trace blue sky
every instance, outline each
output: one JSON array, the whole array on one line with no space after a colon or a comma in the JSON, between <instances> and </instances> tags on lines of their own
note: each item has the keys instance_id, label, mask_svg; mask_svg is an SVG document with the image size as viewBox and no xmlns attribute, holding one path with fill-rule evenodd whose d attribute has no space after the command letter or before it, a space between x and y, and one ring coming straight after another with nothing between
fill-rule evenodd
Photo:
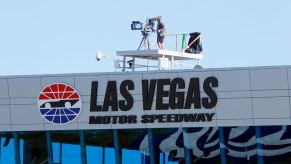
<instances>
[{"instance_id":1,"label":"blue sky","mask_svg":"<svg viewBox=\"0 0 291 164\"><path fill-rule=\"evenodd\" d=\"M136 49L142 36L139 32L130 30L130 24L132 20L139 20L143 21L148 17L161 16L167 28L167 33L188 33L196 31L202 32L203 38L204 58L201 65L206 68L275 65L290 65L291 25L290 21L291 9L291 1L285 0L206 0L156 1L152 0L144 1L115 1L111 0L101 1L88 0L84 1L70 0L49 0L44 1L34 0L0 0L0 57L0 75L47 74L114 71L112 61L106 60L96 63L95 56L96 52L100 51L109 56L115 57L115 51L120 50ZM166 37L171 43L175 44L174 38ZM150 37L155 47L155 36Z\"/></svg>"}]
</instances>

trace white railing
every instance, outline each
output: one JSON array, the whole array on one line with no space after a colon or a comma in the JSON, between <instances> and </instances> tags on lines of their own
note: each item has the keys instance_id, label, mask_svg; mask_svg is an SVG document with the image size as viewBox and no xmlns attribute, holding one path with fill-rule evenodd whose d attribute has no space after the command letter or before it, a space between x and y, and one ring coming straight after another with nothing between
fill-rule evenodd
<instances>
[{"instance_id":1,"label":"white railing","mask_svg":"<svg viewBox=\"0 0 291 164\"><path fill-rule=\"evenodd\" d=\"M189 40L188 34L166 34L165 41L168 46L167 47L171 48L168 50L173 50L183 52L193 44L196 40L200 38L201 40L201 34L196 38L188 45L188 38ZM178 48L182 47L181 48L181 49Z\"/></svg>"}]
</instances>

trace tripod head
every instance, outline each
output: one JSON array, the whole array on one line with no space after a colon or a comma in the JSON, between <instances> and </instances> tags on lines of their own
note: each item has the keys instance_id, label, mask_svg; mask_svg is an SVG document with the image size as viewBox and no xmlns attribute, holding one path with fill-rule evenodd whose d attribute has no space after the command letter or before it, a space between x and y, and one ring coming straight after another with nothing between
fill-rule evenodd
<instances>
[{"instance_id":1,"label":"tripod head","mask_svg":"<svg viewBox=\"0 0 291 164\"><path fill-rule=\"evenodd\" d=\"M147 19L144 24L140 21L132 21L131 28L131 30L140 30L143 37L141 42L138 48L139 51L144 44L144 47L148 50L150 50L150 43L148 39L148 36L155 31L154 29L155 23L159 17L156 17L152 18L147 18Z\"/></svg>"}]
</instances>

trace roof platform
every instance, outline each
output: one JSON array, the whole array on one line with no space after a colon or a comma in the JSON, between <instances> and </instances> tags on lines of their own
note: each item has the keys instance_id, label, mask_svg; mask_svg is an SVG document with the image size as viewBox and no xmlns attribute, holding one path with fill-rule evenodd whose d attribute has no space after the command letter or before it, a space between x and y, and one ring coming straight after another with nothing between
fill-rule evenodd
<instances>
[{"instance_id":1,"label":"roof platform","mask_svg":"<svg viewBox=\"0 0 291 164\"><path fill-rule=\"evenodd\" d=\"M174 60L201 60L202 58L202 54L196 54L180 52L176 51L164 50L155 49L153 50L135 50L121 51L117 51L116 54L118 56L128 57L139 58L144 59L157 60L160 58L167 58L171 61L174 57Z\"/></svg>"}]
</instances>

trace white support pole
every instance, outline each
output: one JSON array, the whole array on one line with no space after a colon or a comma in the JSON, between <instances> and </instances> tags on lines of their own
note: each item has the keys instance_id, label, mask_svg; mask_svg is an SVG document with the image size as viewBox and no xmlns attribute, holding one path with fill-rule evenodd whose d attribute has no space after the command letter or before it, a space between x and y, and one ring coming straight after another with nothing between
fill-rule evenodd
<instances>
[{"instance_id":1,"label":"white support pole","mask_svg":"<svg viewBox=\"0 0 291 164\"><path fill-rule=\"evenodd\" d=\"M132 71L135 71L135 57L133 57L133 63L132 61L133 66L132 67Z\"/></svg>"},{"instance_id":2,"label":"white support pole","mask_svg":"<svg viewBox=\"0 0 291 164\"><path fill-rule=\"evenodd\" d=\"M174 56L172 56L171 59L171 70L173 70L174 66Z\"/></svg>"},{"instance_id":3,"label":"white support pole","mask_svg":"<svg viewBox=\"0 0 291 164\"><path fill-rule=\"evenodd\" d=\"M176 35L176 51L178 51L178 35Z\"/></svg>"},{"instance_id":4,"label":"white support pole","mask_svg":"<svg viewBox=\"0 0 291 164\"><path fill-rule=\"evenodd\" d=\"M124 56L123 59L123 67L122 71L124 72L125 71L126 61L126 56Z\"/></svg>"}]
</instances>

